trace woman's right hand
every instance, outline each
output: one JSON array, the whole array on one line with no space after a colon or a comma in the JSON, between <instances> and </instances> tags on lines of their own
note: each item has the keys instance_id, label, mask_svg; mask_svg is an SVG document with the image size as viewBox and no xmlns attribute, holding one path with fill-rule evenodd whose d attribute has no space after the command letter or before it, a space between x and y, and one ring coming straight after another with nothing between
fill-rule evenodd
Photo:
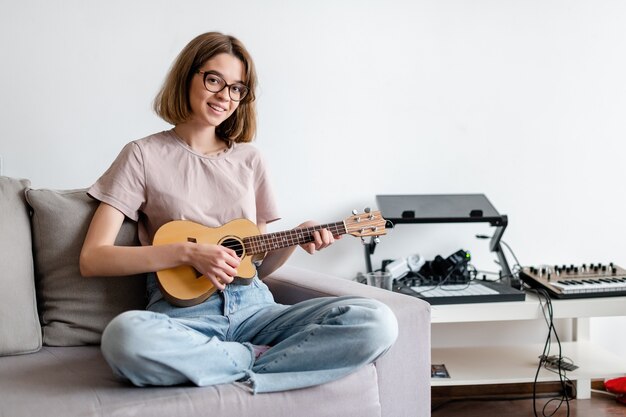
<instances>
[{"instance_id":1,"label":"woman's right hand","mask_svg":"<svg viewBox=\"0 0 626 417\"><path fill-rule=\"evenodd\" d=\"M80 256L80 271L83 276L117 276L137 274L158 271L183 265L190 265L207 277L217 289L222 290L232 282L237 273L236 269L239 265L240 261L235 251L220 245L194 243L188 242L154 246L116 246L115 241L124 219L124 213L105 203L101 203L96 211L90 225Z\"/></svg>"},{"instance_id":2,"label":"woman's right hand","mask_svg":"<svg viewBox=\"0 0 626 417\"><path fill-rule=\"evenodd\" d=\"M240 264L240 260L235 251L221 245L211 244L200 244L192 243L193 247L191 259L191 265L213 283L218 290L224 290L226 286L232 282L237 273L237 268Z\"/></svg>"}]
</instances>

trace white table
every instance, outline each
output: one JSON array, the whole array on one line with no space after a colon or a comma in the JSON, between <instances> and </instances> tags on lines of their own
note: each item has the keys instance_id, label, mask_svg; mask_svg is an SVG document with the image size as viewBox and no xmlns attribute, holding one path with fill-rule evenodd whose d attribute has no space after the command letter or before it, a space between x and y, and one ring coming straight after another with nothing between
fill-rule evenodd
<instances>
[{"instance_id":1,"label":"white table","mask_svg":"<svg viewBox=\"0 0 626 417\"><path fill-rule=\"evenodd\" d=\"M433 364L445 364L451 376L450 378L431 378L431 386L470 385L518 383L526 383L534 381L538 363L538 357L543 351L543 344L516 342L512 345L502 345L501 341L492 345L486 336L484 345L475 347L454 347L432 348L431 359ZM626 316L626 297L593 298L560 300L552 300L554 319L572 319L572 341L562 342L562 355L571 358L579 368L574 371L567 372L567 377L577 383L577 398L589 398L591 394L591 379L618 377L626 374L626 355L620 357L590 342L589 319L593 317ZM435 305L431 306L431 319L433 327L447 323L480 323L480 327L486 329L489 324L507 322L507 326L515 326L526 320L544 320L538 297L528 293L524 302L517 302L469 304ZM542 369L539 375L538 381L559 381L559 375ZM554 343L550 354L558 353ZM547 324L543 328L547 336Z\"/></svg>"}]
</instances>

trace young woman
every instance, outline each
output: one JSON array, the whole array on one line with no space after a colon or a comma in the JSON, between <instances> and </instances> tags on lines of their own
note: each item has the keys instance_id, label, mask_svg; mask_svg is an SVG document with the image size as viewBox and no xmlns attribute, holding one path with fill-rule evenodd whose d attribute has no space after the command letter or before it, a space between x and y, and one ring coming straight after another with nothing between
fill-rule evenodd
<instances>
[{"instance_id":1,"label":"young woman","mask_svg":"<svg viewBox=\"0 0 626 417\"><path fill-rule=\"evenodd\" d=\"M397 323L390 309L377 301L353 297L313 299L293 306L277 304L262 279L282 265L293 251L292 247L267 253L250 285L237 285L233 282L240 260L234 251L222 245L184 242L152 246L153 238L160 226L172 220L185 219L210 227L218 227L234 219L243 218L254 221L262 234L268 223L279 218L263 160L256 148L249 144L255 133L255 89L257 81L253 62L243 45L234 37L212 32L195 37L180 53L155 100L156 113L176 127L127 144L106 172L89 190L90 195L101 202L92 220L80 257L81 272L85 276L110 276L147 273L148 304L146 311L124 312L109 323L102 336L102 353L115 373L137 385L170 385L191 382L199 386L242 381L259 393L311 386L339 378L376 359L392 345L397 335ZM202 303L187 308L169 304L160 292L154 272L183 265L193 266L219 290ZM115 240L125 216L138 222L140 247L116 247ZM335 237L326 229L313 233L314 241L301 246L310 254L333 243Z\"/></svg>"}]
</instances>

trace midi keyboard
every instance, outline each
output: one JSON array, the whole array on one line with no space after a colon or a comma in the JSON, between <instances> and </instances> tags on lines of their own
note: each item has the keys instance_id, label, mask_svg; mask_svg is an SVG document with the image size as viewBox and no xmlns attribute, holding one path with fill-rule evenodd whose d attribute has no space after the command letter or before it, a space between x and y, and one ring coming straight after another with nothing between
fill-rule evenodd
<instances>
[{"instance_id":1,"label":"midi keyboard","mask_svg":"<svg viewBox=\"0 0 626 417\"><path fill-rule=\"evenodd\" d=\"M584 264L577 266L573 265L525 267L520 271L520 278L531 287L546 290L554 298L576 298L622 296L626 295L626 270L613 264Z\"/></svg>"}]
</instances>

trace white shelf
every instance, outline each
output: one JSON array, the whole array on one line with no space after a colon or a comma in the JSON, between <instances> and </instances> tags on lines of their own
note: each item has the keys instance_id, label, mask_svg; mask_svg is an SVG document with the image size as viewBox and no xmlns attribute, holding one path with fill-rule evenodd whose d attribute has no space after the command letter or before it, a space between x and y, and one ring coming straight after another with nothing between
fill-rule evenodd
<instances>
[{"instance_id":1,"label":"white shelf","mask_svg":"<svg viewBox=\"0 0 626 417\"><path fill-rule=\"evenodd\" d=\"M541 309L538 300L528 296L526 300L517 302L480 303L472 304L431 305L431 324L444 323L451 323L474 322L497 321L523 320L540 318Z\"/></svg>"},{"instance_id":2,"label":"white shelf","mask_svg":"<svg viewBox=\"0 0 626 417\"><path fill-rule=\"evenodd\" d=\"M451 378L431 378L431 386L478 385L534 382L539 357L543 352L544 345L528 343L518 343L513 346L504 346L494 340L494 346L447 347L431 349L431 364L445 364L450 374ZM573 341L562 342L562 356L570 358L579 368L566 374L569 379L577 382L578 398L590 398L590 379L619 377L626 375L626 359L618 356L588 341L589 337L589 318L598 317L626 316L626 297L595 297L580 299L552 300L554 319L572 319ZM487 330L489 323L508 322L515 329L515 323L524 320L543 320L544 317L539 299L533 294L527 294L525 301L518 302L436 305L431 306L431 322L433 326L449 323L478 323ZM558 374L542 369L537 380L541 382L560 380ZM549 355L558 355L558 346L553 342Z\"/></svg>"},{"instance_id":3,"label":"white shelf","mask_svg":"<svg viewBox=\"0 0 626 417\"><path fill-rule=\"evenodd\" d=\"M431 386L474 385L515 383L526 383L534 381L538 363L538 357L543 353L543 345L531 344L527 345L490 347L437 348L431 351L433 364L445 364L451 378L431 378ZM594 378L608 378L626 375L626 359L617 356L588 342L567 342L562 344L562 355L571 359L580 368L565 375L571 380L586 380ZM538 381L559 381L558 375L542 368ZM553 344L551 354L558 353L556 344Z\"/></svg>"},{"instance_id":4,"label":"white shelf","mask_svg":"<svg viewBox=\"0 0 626 417\"><path fill-rule=\"evenodd\" d=\"M531 320L544 318L538 298L532 294L526 294L526 301L512 302L436 305L431 306L431 324L473 322ZM597 297L581 299L552 300L554 314L554 318L582 318L616 316L626 316L626 297Z\"/></svg>"}]
</instances>

